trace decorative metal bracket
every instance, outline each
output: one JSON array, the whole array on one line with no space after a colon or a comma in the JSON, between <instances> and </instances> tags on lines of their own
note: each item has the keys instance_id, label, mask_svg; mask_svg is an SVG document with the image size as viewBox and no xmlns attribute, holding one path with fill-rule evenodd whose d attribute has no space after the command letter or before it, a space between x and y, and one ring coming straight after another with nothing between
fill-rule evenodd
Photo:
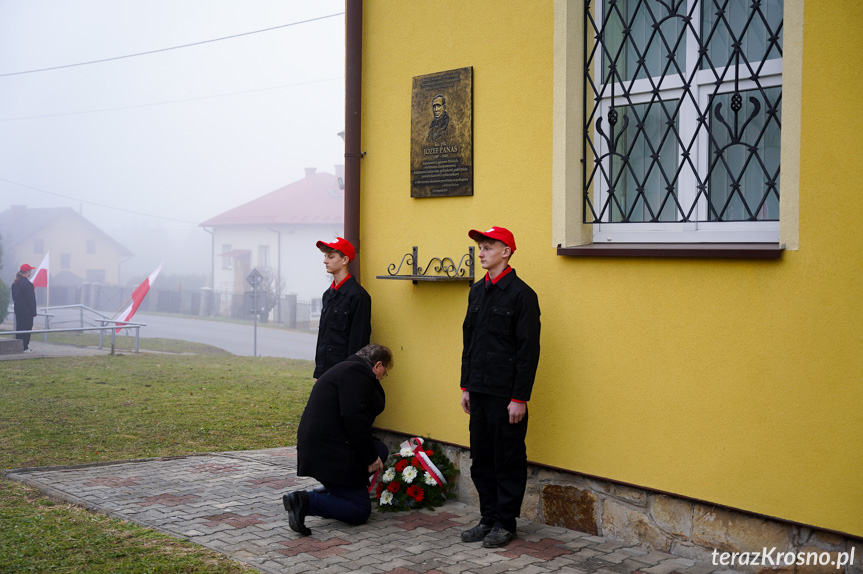
<instances>
[{"instance_id":1,"label":"decorative metal bracket","mask_svg":"<svg viewBox=\"0 0 863 574\"><path fill-rule=\"evenodd\" d=\"M412 253L405 254L398 265L391 263L387 269L388 275L378 275L377 279L411 280L415 285L420 281L467 281L472 284L474 280L474 246L469 246L467 254L463 255L457 265L452 258L448 257L441 258L437 257L432 258L424 268L418 265L418 246L413 246ZM411 265L411 274L406 274L399 273L405 265ZM430 272L436 273L430 276Z\"/></svg>"}]
</instances>

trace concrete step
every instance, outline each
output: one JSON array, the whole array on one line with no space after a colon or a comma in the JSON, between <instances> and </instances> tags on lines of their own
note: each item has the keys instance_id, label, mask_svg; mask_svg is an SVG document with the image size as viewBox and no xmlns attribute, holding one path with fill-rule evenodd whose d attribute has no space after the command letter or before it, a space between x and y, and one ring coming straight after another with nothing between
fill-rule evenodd
<instances>
[{"instance_id":1,"label":"concrete step","mask_svg":"<svg viewBox=\"0 0 863 574\"><path fill-rule=\"evenodd\" d=\"M23 352L23 341L19 339L11 339L3 337L4 338L0 338L0 354L10 354L19 353Z\"/></svg>"}]
</instances>

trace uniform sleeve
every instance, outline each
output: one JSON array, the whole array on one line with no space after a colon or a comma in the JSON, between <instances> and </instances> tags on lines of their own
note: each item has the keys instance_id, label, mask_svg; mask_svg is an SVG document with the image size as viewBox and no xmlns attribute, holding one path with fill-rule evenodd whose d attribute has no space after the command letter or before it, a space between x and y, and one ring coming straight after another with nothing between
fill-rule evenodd
<instances>
[{"instance_id":1,"label":"uniform sleeve","mask_svg":"<svg viewBox=\"0 0 863 574\"><path fill-rule=\"evenodd\" d=\"M351 312L351 322L348 335L348 355L352 355L364 347L369 344L371 331L371 298L365 290L361 289L357 296L353 298Z\"/></svg>"},{"instance_id":2,"label":"uniform sleeve","mask_svg":"<svg viewBox=\"0 0 863 574\"><path fill-rule=\"evenodd\" d=\"M469 373L469 356L473 333L473 329L470 323L470 312L473 301L473 286L469 294L465 317L462 327L463 335L463 346L460 385L460 389L466 389Z\"/></svg>"},{"instance_id":3,"label":"uniform sleeve","mask_svg":"<svg viewBox=\"0 0 863 574\"><path fill-rule=\"evenodd\" d=\"M528 288L518 298L516 304L516 323L515 327L516 341L516 370L512 398L519 401L529 401L538 365L540 350L540 311L537 297L535 292Z\"/></svg>"},{"instance_id":4,"label":"uniform sleeve","mask_svg":"<svg viewBox=\"0 0 863 574\"><path fill-rule=\"evenodd\" d=\"M27 283L27 297L32 317L36 317L38 315L38 311L36 299L35 294L35 289L32 283Z\"/></svg>"}]
</instances>

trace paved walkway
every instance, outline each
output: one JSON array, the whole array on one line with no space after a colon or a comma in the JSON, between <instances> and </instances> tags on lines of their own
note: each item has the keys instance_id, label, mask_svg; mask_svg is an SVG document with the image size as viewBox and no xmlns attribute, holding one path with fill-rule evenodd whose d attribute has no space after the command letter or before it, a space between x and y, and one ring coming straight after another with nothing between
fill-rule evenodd
<instances>
[{"instance_id":1,"label":"paved walkway","mask_svg":"<svg viewBox=\"0 0 863 574\"><path fill-rule=\"evenodd\" d=\"M264 573L337 573L350 572L403 574L416 573L493 573L517 571L522 574L561 573L629 574L636 571L648 574L707 574L723 568L575 531L520 520L518 538L502 549L483 549L479 543L462 544L459 533L479 522L478 508L450 501L434 511L379 512L375 509L368 524L355 528L333 520L308 517L306 523L314 534L304 538L291 531L280 497L288 490L317 486L314 480L296 477L296 452L294 447L253 451L232 452L70 467L9 470L4 476L35 486L50 496L165 532L226 554L251 565Z\"/></svg>"}]
</instances>

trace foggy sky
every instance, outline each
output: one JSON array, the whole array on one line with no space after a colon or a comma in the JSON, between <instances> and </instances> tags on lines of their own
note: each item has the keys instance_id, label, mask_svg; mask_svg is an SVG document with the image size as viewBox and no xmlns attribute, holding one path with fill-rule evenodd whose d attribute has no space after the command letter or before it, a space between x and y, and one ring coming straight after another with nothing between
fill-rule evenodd
<instances>
[{"instance_id":1,"label":"foggy sky","mask_svg":"<svg viewBox=\"0 0 863 574\"><path fill-rule=\"evenodd\" d=\"M343 163L343 142L337 135L344 127L344 0L0 0L0 212L15 204L31 207L73 207L136 254L136 258L124 265L124 272L147 273L166 257L164 253L151 253L151 247L179 238L191 252L172 255L186 262L181 272L208 272L209 246L210 236L198 227L198 223L301 178L306 166L333 173L333 164ZM339 15L264 32L173 50L105 62L16 75L8 74L111 58L221 38L335 14Z\"/></svg>"}]
</instances>

